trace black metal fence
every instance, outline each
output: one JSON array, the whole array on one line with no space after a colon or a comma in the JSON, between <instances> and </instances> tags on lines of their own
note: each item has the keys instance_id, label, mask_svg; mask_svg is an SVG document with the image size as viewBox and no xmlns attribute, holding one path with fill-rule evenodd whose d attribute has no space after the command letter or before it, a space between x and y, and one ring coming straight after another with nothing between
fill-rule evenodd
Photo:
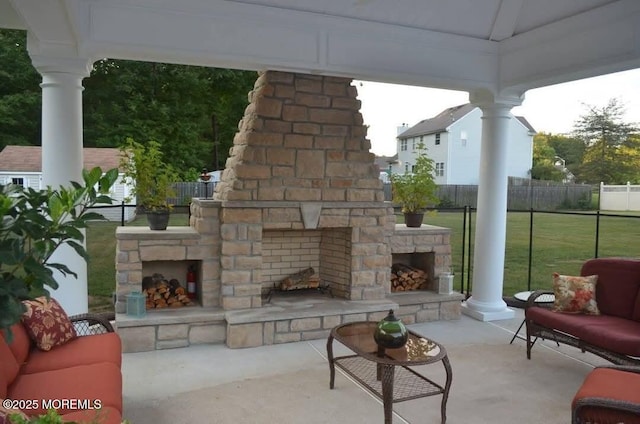
<instances>
[{"instance_id":1,"label":"black metal fence","mask_svg":"<svg viewBox=\"0 0 640 424\"><path fill-rule=\"evenodd\" d=\"M611 213L596 211L554 211L530 209L528 210L508 210L509 214L521 214L520 222L516 223L518 240L510 240L507 233L507 244L511 244L520 252L510 251L507 245L506 257L516 256L526 262L526 275L517 276L517 282L511 282L512 292L539 289L553 271L577 272L586 259L604 256L612 256L640 258L640 215ZM438 209L438 213L461 213L460 223L455 225L457 243L452 243L452 259L456 273L456 284L462 294L469 298L472 288L475 209L468 206L463 208ZM544 224L537 224L536 219L540 220L543 214L560 217L559 228L567 222L584 230L577 233L567 227L567 232L556 232L550 237ZM549 259L549 251L539 252L547 249L552 242L557 248ZM505 264L505 288L507 283L508 260ZM539 272L545 273L541 280ZM526 223L522 216L527 216ZM543 258L536 258L537 254Z\"/></svg>"}]
</instances>

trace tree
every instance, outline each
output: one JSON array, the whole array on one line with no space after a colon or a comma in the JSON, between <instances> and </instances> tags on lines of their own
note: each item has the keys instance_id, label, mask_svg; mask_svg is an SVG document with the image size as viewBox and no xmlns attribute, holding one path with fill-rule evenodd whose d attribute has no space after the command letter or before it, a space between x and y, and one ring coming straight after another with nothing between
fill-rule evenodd
<instances>
[{"instance_id":1,"label":"tree","mask_svg":"<svg viewBox=\"0 0 640 424\"><path fill-rule=\"evenodd\" d=\"M223 165L247 103L247 95L256 80L256 73L190 66L105 59L96 63L91 77L85 80L84 104L85 130L84 137L86 146L109 147L120 146L127 138L158 141L168 162L183 176L193 170L210 169ZM216 126L219 130L218 165L214 156L214 131L212 127L212 116L216 116Z\"/></svg>"},{"instance_id":2,"label":"tree","mask_svg":"<svg viewBox=\"0 0 640 424\"><path fill-rule=\"evenodd\" d=\"M564 173L555 166L556 156L556 150L550 145L549 140L552 136L551 134L539 133L534 136L533 143L533 164L531 172L531 178L540 180L553 181L563 181L564 177Z\"/></svg>"},{"instance_id":3,"label":"tree","mask_svg":"<svg viewBox=\"0 0 640 424\"><path fill-rule=\"evenodd\" d=\"M105 59L96 62L90 76L84 79L83 106L84 145L88 147L118 147L128 138L158 141L167 160L184 176L198 174L202 168L212 169L224 166L238 124L248 103L247 96L258 75L254 72L168 64ZM26 32L17 30L0 30L0 149L9 144L26 145L41 145L41 77L33 67L26 49ZM215 116L219 145L215 147L212 116Z\"/></svg>"},{"instance_id":4,"label":"tree","mask_svg":"<svg viewBox=\"0 0 640 424\"><path fill-rule=\"evenodd\" d=\"M41 138L41 90L39 85L41 78L32 65L29 57L26 52L26 32L20 31L0 29L0 151L7 145L39 145Z\"/></svg>"},{"instance_id":5,"label":"tree","mask_svg":"<svg viewBox=\"0 0 640 424\"><path fill-rule=\"evenodd\" d=\"M595 106L587 106L588 112L579 118L574 127L574 133L585 145L584 163L574 172L580 181L594 184L602 182L610 184L621 184L631 179L637 174L637 170L628 159L628 151L637 148L634 139L631 135L639 130L632 124L623 122L624 108L616 99L611 99L606 106L599 108Z\"/></svg>"}]
</instances>

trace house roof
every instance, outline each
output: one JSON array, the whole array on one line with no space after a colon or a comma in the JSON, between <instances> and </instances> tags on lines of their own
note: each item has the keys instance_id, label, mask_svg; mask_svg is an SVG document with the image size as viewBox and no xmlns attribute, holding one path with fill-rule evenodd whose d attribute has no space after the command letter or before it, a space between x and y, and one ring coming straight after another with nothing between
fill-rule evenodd
<instances>
[{"instance_id":1,"label":"house roof","mask_svg":"<svg viewBox=\"0 0 640 424\"><path fill-rule=\"evenodd\" d=\"M0 153L0 172L5 172L9 171L18 172L42 172L42 150L41 146L25 146L7 145ZM105 171L110 169L119 167L120 157L120 151L116 148L83 148L83 167L86 169L91 169L97 166L101 167Z\"/></svg>"},{"instance_id":2,"label":"house roof","mask_svg":"<svg viewBox=\"0 0 640 424\"><path fill-rule=\"evenodd\" d=\"M456 106L444 110L434 117L429 119L426 119L421 121L398 136L399 139L404 139L416 136L436 133L445 131L447 127L464 116L475 108L476 106L469 103Z\"/></svg>"},{"instance_id":3,"label":"house roof","mask_svg":"<svg viewBox=\"0 0 640 424\"><path fill-rule=\"evenodd\" d=\"M514 116L526 127L527 127L530 132L535 133L536 133L536 131L528 121L527 119L521 116Z\"/></svg>"},{"instance_id":4,"label":"house roof","mask_svg":"<svg viewBox=\"0 0 640 424\"><path fill-rule=\"evenodd\" d=\"M376 156L374 161L380 170L384 170L388 169L389 165L390 164L398 161L398 156L397 154L393 156Z\"/></svg>"},{"instance_id":5,"label":"house roof","mask_svg":"<svg viewBox=\"0 0 640 424\"><path fill-rule=\"evenodd\" d=\"M411 137L436 133L445 131L450 125L463 117L477 107L477 106L467 103L467 104L450 107L441 112L433 118L423 120L405 131L398 136L399 139L405 139ZM517 119L530 131L535 133L536 131L524 117L516 116Z\"/></svg>"}]
</instances>

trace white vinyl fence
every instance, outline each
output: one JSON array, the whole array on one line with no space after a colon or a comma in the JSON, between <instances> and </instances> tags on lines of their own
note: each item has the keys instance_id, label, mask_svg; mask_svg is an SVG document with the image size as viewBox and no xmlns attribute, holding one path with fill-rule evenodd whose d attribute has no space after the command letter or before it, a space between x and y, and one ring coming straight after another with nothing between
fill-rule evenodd
<instances>
[{"instance_id":1,"label":"white vinyl fence","mask_svg":"<svg viewBox=\"0 0 640 424\"><path fill-rule=\"evenodd\" d=\"M629 182L625 185L605 185L601 182L600 189L600 210L611 211L640 211L640 185L631 185Z\"/></svg>"}]
</instances>

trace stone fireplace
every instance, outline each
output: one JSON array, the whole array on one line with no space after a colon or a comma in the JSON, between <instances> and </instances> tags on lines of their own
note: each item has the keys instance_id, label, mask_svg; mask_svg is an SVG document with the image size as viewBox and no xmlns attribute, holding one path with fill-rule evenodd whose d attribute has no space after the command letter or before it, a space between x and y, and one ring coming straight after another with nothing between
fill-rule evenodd
<instances>
[{"instance_id":1,"label":"stone fireplace","mask_svg":"<svg viewBox=\"0 0 640 424\"><path fill-rule=\"evenodd\" d=\"M199 340L225 342L231 347L243 347L324 337L333 326L349 320L379 320L392 308L408 323L433 319L459 318L461 295L437 296L432 290L410 297L390 293L392 254L405 258L430 251L432 278L450 267L449 229L428 226L413 229L397 224L392 205L384 200L382 185L362 120L356 89L349 79L268 71L260 74L252 92L223 173L212 200L193 199L189 227L170 227L166 233L125 227L118 229L118 329L150 342L143 348L134 346L132 350L143 350L195 343L190 334L195 330ZM176 267L191 263L198 263L198 308L185 319L177 311L155 312L142 322L126 319L122 306L125 295L140 283L141 273L152 261L176 261ZM300 296L285 303L295 305L295 312L276 302L265 303L263 293L285 277L308 267L314 268L333 296L330 300ZM180 334L180 338L170 338L171 331L156 322L164 322Z\"/></svg>"}]
</instances>

